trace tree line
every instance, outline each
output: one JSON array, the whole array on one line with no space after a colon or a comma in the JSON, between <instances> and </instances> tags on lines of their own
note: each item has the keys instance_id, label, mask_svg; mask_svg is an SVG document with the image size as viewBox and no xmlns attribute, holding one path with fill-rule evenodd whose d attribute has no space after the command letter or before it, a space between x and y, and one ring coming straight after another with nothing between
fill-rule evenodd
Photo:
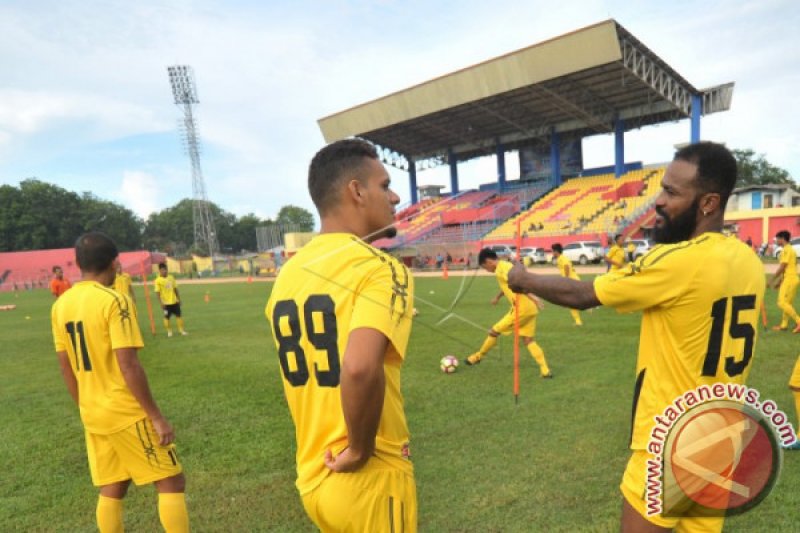
<instances>
[{"instance_id":1,"label":"tree line","mask_svg":"<svg viewBox=\"0 0 800 533\"><path fill-rule=\"evenodd\" d=\"M17 186L0 185L0 252L73 247L77 236L87 231L102 231L113 237L121 251L145 249L156 250L178 255L203 251L192 249L194 239L193 204L192 199L183 199L175 205L153 213L145 221L125 206L99 198L88 191L79 194L36 179L26 179ZM297 228L302 231L312 231L314 227L314 216L303 208L290 205L282 207L275 220L260 218L252 213L238 217L209 201L209 208L215 224L221 251L226 254L257 250L256 227L278 224Z\"/></svg>"}]
</instances>

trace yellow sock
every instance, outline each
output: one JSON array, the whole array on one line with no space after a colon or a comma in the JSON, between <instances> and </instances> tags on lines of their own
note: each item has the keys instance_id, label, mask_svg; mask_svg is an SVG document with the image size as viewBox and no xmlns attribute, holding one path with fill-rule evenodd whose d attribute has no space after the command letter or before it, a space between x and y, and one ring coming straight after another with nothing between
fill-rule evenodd
<instances>
[{"instance_id":1,"label":"yellow sock","mask_svg":"<svg viewBox=\"0 0 800 533\"><path fill-rule=\"evenodd\" d=\"M497 337L489 335L485 340L482 345L478 352L482 357L497 344Z\"/></svg>"},{"instance_id":2,"label":"yellow sock","mask_svg":"<svg viewBox=\"0 0 800 533\"><path fill-rule=\"evenodd\" d=\"M189 532L189 522L184 493L159 493L158 502L159 517L162 525L167 533L184 533Z\"/></svg>"},{"instance_id":3,"label":"yellow sock","mask_svg":"<svg viewBox=\"0 0 800 533\"><path fill-rule=\"evenodd\" d=\"M570 312L574 320L577 325L582 325L582 322L580 317L580 313L578 310L572 309L571 308Z\"/></svg>"},{"instance_id":4,"label":"yellow sock","mask_svg":"<svg viewBox=\"0 0 800 533\"><path fill-rule=\"evenodd\" d=\"M122 500L108 497L100 495L98 499L96 510L96 517L98 528L101 533L122 533L124 530L122 515L123 517L123 507Z\"/></svg>"},{"instance_id":5,"label":"yellow sock","mask_svg":"<svg viewBox=\"0 0 800 533\"><path fill-rule=\"evenodd\" d=\"M171 332L170 322L169 320L165 318L163 321L164 326L167 331L167 332Z\"/></svg>"},{"instance_id":6,"label":"yellow sock","mask_svg":"<svg viewBox=\"0 0 800 533\"><path fill-rule=\"evenodd\" d=\"M539 366L540 368L540 374L543 376L550 374L550 370L545 359L544 353L540 346L534 341L531 341L527 346L530 353Z\"/></svg>"}]
</instances>

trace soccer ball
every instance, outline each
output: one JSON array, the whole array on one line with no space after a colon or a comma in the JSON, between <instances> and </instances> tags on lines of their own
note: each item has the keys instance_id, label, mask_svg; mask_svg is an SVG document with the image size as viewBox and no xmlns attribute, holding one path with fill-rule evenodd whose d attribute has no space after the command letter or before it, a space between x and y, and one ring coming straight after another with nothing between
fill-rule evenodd
<instances>
[{"instance_id":1,"label":"soccer ball","mask_svg":"<svg viewBox=\"0 0 800 533\"><path fill-rule=\"evenodd\" d=\"M451 355L446 355L441 359L440 364L440 370L446 374L451 374L456 372L459 362L455 356Z\"/></svg>"}]
</instances>

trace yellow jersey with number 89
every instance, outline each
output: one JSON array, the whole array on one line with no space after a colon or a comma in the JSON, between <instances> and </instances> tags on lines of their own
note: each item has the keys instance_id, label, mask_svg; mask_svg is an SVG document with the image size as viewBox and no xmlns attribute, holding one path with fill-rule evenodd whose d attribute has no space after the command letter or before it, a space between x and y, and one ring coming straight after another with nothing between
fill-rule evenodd
<instances>
[{"instance_id":1,"label":"yellow jersey with number 89","mask_svg":"<svg viewBox=\"0 0 800 533\"><path fill-rule=\"evenodd\" d=\"M403 264L351 234L335 233L319 235L306 245L282 267L266 306L266 316L271 326L288 406L296 428L298 487L301 495L313 490L330 472L324 464L324 453L329 450L335 455L347 446L348 440L342 405L339 373L350 333L358 328L370 328L381 332L390 342L384 357L385 391L383 408L377 433L375 455L370 461L379 461L390 467L413 472L408 456L409 435L400 387L400 372L410 335L413 304L413 278Z\"/></svg>"}]
</instances>

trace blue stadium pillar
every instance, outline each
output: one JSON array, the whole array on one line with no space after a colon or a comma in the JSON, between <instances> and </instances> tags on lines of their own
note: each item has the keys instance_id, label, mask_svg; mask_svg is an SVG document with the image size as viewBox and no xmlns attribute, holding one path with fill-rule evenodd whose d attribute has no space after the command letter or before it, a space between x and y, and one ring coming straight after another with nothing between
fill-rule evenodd
<instances>
[{"instance_id":1,"label":"blue stadium pillar","mask_svg":"<svg viewBox=\"0 0 800 533\"><path fill-rule=\"evenodd\" d=\"M501 193L504 190L506 181L505 156L505 148L497 138L496 143L497 174L498 176L498 189Z\"/></svg>"},{"instance_id":2,"label":"blue stadium pillar","mask_svg":"<svg viewBox=\"0 0 800 533\"><path fill-rule=\"evenodd\" d=\"M702 111L702 96L698 94L699 95L692 95L691 110L691 132L690 139L691 143L696 143L700 141L700 119Z\"/></svg>"},{"instance_id":3,"label":"blue stadium pillar","mask_svg":"<svg viewBox=\"0 0 800 533\"><path fill-rule=\"evenodd\" d=\"M617 117L614 124L615 132L615 177L618 178L624 174L624 122L621 118Z\"/></svg>"},{"instance_id":4,"label":"blue stadium pillar","mask_svg":"<svg viewBox=\"0 0 800 533\"><path fill-rule=\"evenodd\" d=\"M552 181L552 186L558 186L562 184L560 153L560 138L558 133L553 127L551 130L551 153L550 157Z\"/></svg>"},{"instance_id":5,"label":"blue stadium pillar","mask_svg":"<svg viewBox=\"0 0 800 533\"><path fill-rule=\"evenodd\" d=\"M409 167L408 171L409 177L410 194L411 204L416 204L418 201L417 189L416 174L416 162L409 157L408 159Z\"/></svg>"},{"instance_id":6,"label":"blue stadium pillar","mask_svg":"<svg viewBox=\"0 0 800 533\"><path fill-rule=\"evenodd\" d=\"M450 169L451 195L456 195L459 191L458 184L458 179L457 160L456 156L453 152L452 149L448 149L448 161Z\"/></svg>"}]
</instances>

